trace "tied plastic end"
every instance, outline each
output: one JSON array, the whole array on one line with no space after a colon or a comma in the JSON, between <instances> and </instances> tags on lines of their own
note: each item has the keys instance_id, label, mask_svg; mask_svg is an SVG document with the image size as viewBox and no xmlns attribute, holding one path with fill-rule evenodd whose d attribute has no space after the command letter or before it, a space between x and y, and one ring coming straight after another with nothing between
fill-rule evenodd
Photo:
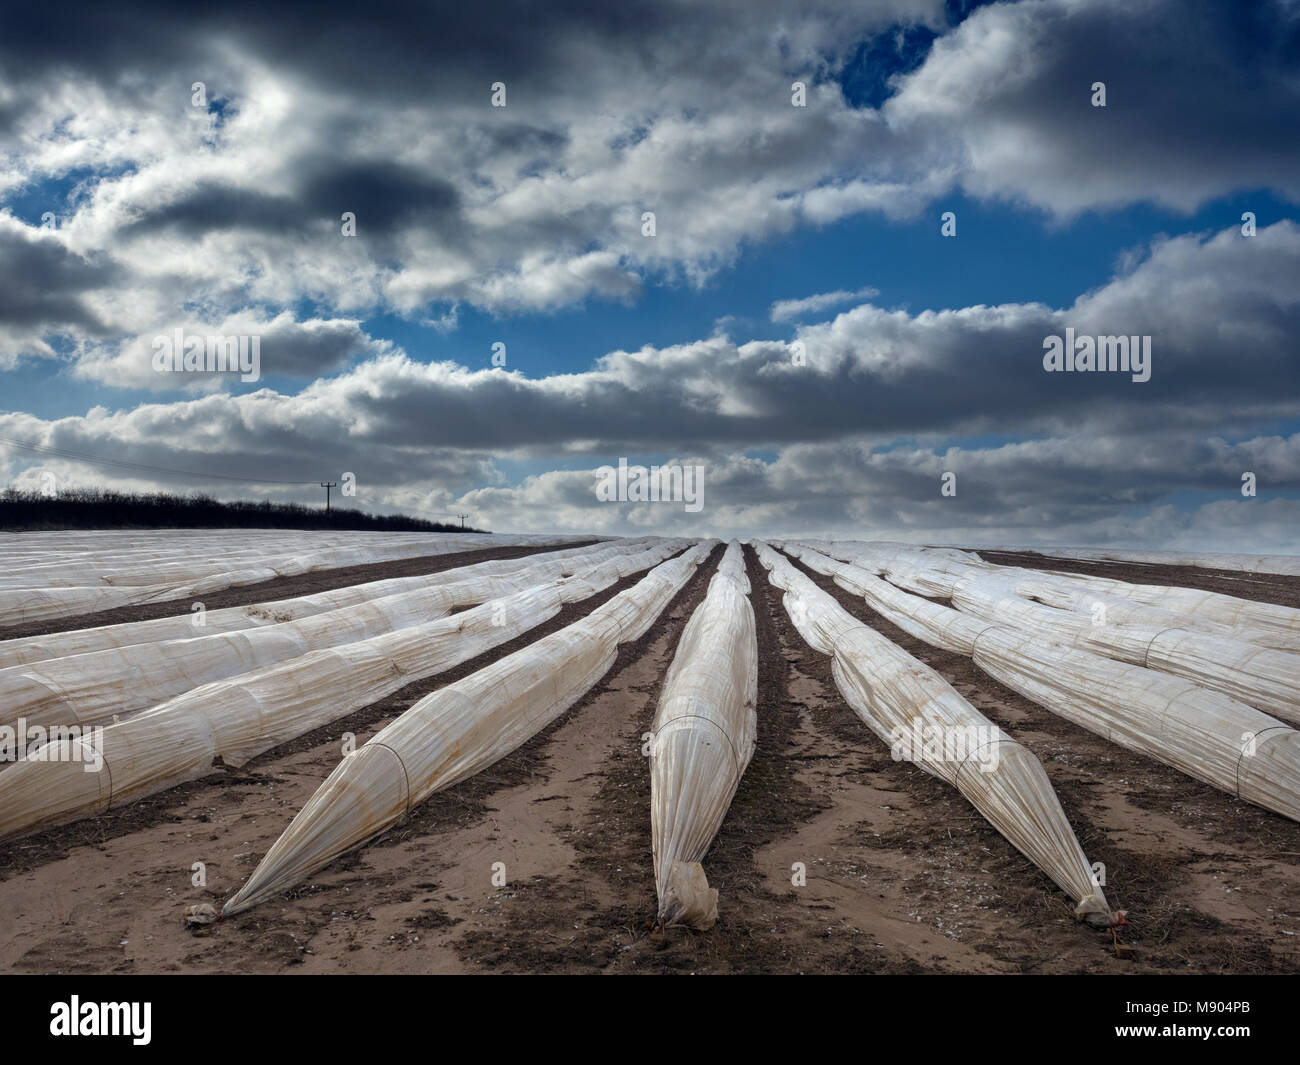
<instances>
[{"instance_id":1,"label":"tied plastic end","mask_svg":"<svg viewBox=\"0 0 1300 1065\"><path fill-rule=\"evenodd\" d=\"M661 901L659 918L666 925L683 925L699 930L706 930L713 927L717 920L718 891L709 887L702 865L697 862L678 862L673 863L668 882Z\"/></svg>"},{"instance_id":2,"label":"tied plastic end","mask_svg":"<svg viewBox=\"0 0 1300 1065\"><path fill-rule=\"evenodd\" d=\"M1105 899L1102 895L1095 893L1081 900L1075 910L1076 919L1087 922L1091 926L1102 928L1109 928L1113 921L1111 912Z\"/></svg>"}]
</instances>

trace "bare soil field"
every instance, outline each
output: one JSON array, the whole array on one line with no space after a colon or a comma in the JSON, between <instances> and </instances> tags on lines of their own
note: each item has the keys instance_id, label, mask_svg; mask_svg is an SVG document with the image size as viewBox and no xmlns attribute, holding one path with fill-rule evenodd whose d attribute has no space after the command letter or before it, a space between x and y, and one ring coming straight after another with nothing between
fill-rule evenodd
<instances>
[{"instance_id":1,"label":"bare soil field","mask_svg":"<svg viewBox=\"0 0 1300 1065\"><path fill-rule=\"evenodd\" d=\"M1132 953L1117 958L1111 936L1075 922L1071 903L953 789L899 761L839 698L824 657L800 639L751 549L746 549L759 641L758 746L704 867L720 895L718 924L706 933L657 928L649 817L649 772L641 749L676 642L722 554L718 548L640 641L625 646L601 683L550 728L480 775L435 796L394 829L266 905L194 932L182 923L185 906L228 899L339 760L345 731L363 742L422 696L574 620L634 581L635 576L565 611L525 637L253 760L114 813L0 845L0 971L16 973L478 973L799 972L928 973L1283 973L1300 969L1300 827L1079 729L994 682L963 657L936 650L902 633L826 578L805 571L849 610L941 673L962 694L1040 758L1090 859L1106 863L1108 898L1132 923L1119 934ZM218 607L528 552L509 550L364 567L364 577L337 571L233 590L207 604ZM1283 578L1249 585L1234 574L1233 594L1297 605L1300 582ZM1191 584L1220 577L1164 567L1119 567L1130 579ZM59 624L60 628L184 612L189 603L155 605ZM992 559L1064 569L1072 564L1017 554ZM791 883L796 862L807 867L806 886ZM195 862L205 863L206 886L193 886ZM495 863L504 864L506 884L492 883Z\"/></svg>"}]
</instances>

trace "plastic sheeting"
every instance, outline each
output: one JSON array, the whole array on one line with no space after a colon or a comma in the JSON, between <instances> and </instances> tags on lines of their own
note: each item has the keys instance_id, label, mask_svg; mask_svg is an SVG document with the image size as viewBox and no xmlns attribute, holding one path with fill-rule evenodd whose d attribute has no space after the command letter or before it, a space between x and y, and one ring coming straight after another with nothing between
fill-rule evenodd
<instances>
[{"instance_id":1,"label":"plastic sheeting","mask_svg":"<svg viewBox=\"0 0 1300 1065\"><path fill-rule=\"evenodd\" d=\"M1300 722L1300 655L1270 646L1281 631L1253 625L1230 626L1204 617L1189 616L1190 626L1178 613L1137 602L1112 593L1144 594L1154 588L968 561L954 557L954 552L916 549L875 553L846 545L826 545L830 554L874 564L891 582L922 595L949 597L957 608L976 617L1047 636L1098 654L1183 677L1292 722Z\"/></svg>"},{"instance_id":2,"label":"plastic sheeting","mask_svg":"<svg viewBox=\"0 0 1300 1065\"><path fill-rule=\"evenodd\" d=\"M1140 602L1172 610L1183 616L1193 616L1226 625L1269 629L1286 638L1288 647L1294 648L1300 633L1300 610L1276 604L1252 601L1197 589L1136 584L1115 581L1096 584L1099 588Z\"/></svg>"},{"instance_id":3,"label":"plastic sheeting","mask_svg":"<svg viewBox=\"0 0 1300 1065\"><path fill-rule=\"evenodd\" d=\"M1185 627L1194 627L1201 622L1238 629L1236 637L1279 649L1300 650L1300 609L1191 588L1134 583L1086 575L1016 569L1018 573L1056 580L1058 586L1083 589L1174 612ZM960 552L913 548L899 563L888 566L884 571L888 579L919 594L949 596L953 581L980 569L986 572L1007 572L1013 568L997 566L974 557L959 559Z\"/></svg>"},{"instance_id":4,"label":"plastic sheeting","mask_svg":"<svg viewBox=\"0 0 1300 1065\"><path fill-rule=\"evenodd\" d=\"M1100 587L1059 574L1044 575L1031 570L1009 569L1008 573L1016 575L1015 593L1048 606L1074 611L1090 618L1101 610L1106 623L1129 623L1167 628L1187 628L1205 634L1281 650L1300 651L1300 630L1289 634L1281 629L1249 624L1227 624L1194 614L1179 613L1171 609L1133 600L1116 593L1108 587Z\"/></svg>"},{"instance_id":5,"label":"plastic sheeting","mask_svg":"<svg viewBox=\"0 0 1300 1065\"><path fill-rule=\"evenodd\" d=\"M903 592L860 568L829 558L796 542L783 546L812 569L830 575L845 589L865 596L866 603L891 622L927 643L970 656L985 673L1054 713L1112 741L1153 758L1234 795L1295 820L1300 820L1300 732L1250 706L1181 678L1103 657L1001 624L989 622Z\"/></svg>"},{"instance_id":6,"label":"plastic sheeting","mask_svg":"<svg viewBox=\"0 0 1300 1065\"><path fill-rule=\"evenodd\" d=\"M636 549L620 543L586 548L575 557L539 560L502 576L481 575L457 581L441 582L267 626L147 644L133 644L0 670L0 725L23 718L29 727L99 723L152 706L199 686L323 649L433 620L455 610L569 574L580 573L604 560Z\"/></svg>"},{"instance_id":7,"label":"plastic sheeting","mask_svg":"<svg viewBox=\"0 0 1300 1065\"><path fill-rule=\"evenodd\" d=\"M996 574L958 580L953 589L952 602L958 609L988 620L1078 646L1093 653L1183 677L1289 721L1300 722L1300 655L1245 642L1179 628L1120 621L1101 611L1095 620L1080 614L1036 603L1017 594L1015 577Z\"/></svg>"},{"instance_id":8,"label":"plastic sheeting","mask_svg":"<svg viewBox=\"0 0 1300 1065\"><path fill-rule=\"evenodd\" d=\"M501 576L516 573L537 563L564 560L582 556L600 548L617 547L628 552L644 549L654 538L635 538L555 551L540 552L511 559L490 560L429 574L364 582L301 596L204 611L200 622L192 612L160 618L16 638L0 642L0 669L112 648L242 630L283 623L401 593L475 578Z\"/></svg>"},{"instance_id":9,"label":"plastic sheeting","mask_svg":"<svg viewBox=\"0 0 1300 1065\"><path fill-rule=\"evenodd\" d=\"M263 858L241 890L224 905L225 916L242 912L277 894L398 822L431 795L481 771L538 733L582 697L613 665L619 644L642 636L715 545L706 542L665 563L584 618L424 698L339 764Z\"/></svg>"},{"instance_id":10,"label":"plastic sheeting","mask_svg":"<svg viewBox=\"0 0 1300 1065\"><path fill-rule=\"evenodd\" d=\"M958 789L996 829L1077 902L1076 916L1095 924L1109 924L1110 909L1039 760L981 714L934 671L849 614L785 559L763 543L756 548L773 584L785 590L784 607L805 640L817 650L833 656L832 672L841 693L860 718L901 757Z\"/></svg>"},{"instance_id":11,"label":"plastic sheeting","mask_svg":"<svg viewBox=\"0 0 1300 1065\"><path fill-rule=\"evenodd\" d=\"M625 577L650 567L684 546L682 541L665 541L639 554L616 556L583 575L555 580L442 619L324 650L195 689L121 723L69 738L55 739L0 773L0 838L100 813L211 772L215 757L237 767L265 751L380 700L412 682L430 677L513 639L553 617L565 603L583 600ZM99 763L99 772L87 772L85 767Z\"/></svg>"},{"instance_id":12,"label":"plastic sheeting","mask_svg":"<svg viewBox=\"0 0 1300 1065\"><path fill-rule=\"evenodd\" d=\"M832 577L838 585L855 594L863 595L870 606L908 634L945 650L970 656L980 634L994 627L993 623L984 621L909 593L877 577L864 567L834 558L806 545L823 541L778 541L772 542L818 573Z\"/></svg>"},{"instance_id":13,"label":"plastic sheeting","mask_svg":"<svg viewBox=\"0 0 1300 1065\"><path fill-rule=\"evenodd\" d=\"M887 576L890 581L918 595L948 598L955 581L974 572L990 572L1000 568L983 561L973 554L952 549L924 549L909 545L863 543L855 541L837 542L802 540L801 544L838 559L852 563L874 574Z\"/></svg>"},{"instance_id":14,"label":"plastic sheeting","mask_svg":"<svg viewBox=\"0 0 1300 1065\"><path fill-rule=\"evenodd\" d=\"M188 582L245 567L259 567L271 576L287 576L325 567L444 551L473 549L477 546L564 542L578 537L547 537L535 535L494 536L490 534L399 532L334 532L276 531L255 536L247 529L171 530L151 548L143 547L123 553L91 549L72 552L55 548L41 551L42 533L18 533L18 537L32 537L36 551L21 567L0 570L0 588L20 587L145 586L163 583Z\"/></svg>"},{"instance_id":15,"label":"plastic sheeting","mask_svg":"<svg viewBox=\"0 0 1300 1065\"><path fill-rule=\"evenodd\" d=\"M158 563L148 559L115 568L86 562L73 571L74 562L60 560L30 566L0 584L0 625L39 621L137 604L207 594L225 589L319 570L495 547L570 542L578 537L549 537L430 534L372 534L381 538L339 547L318 548L322 533L293 553L268 554L264 551L232 550L231 540L243 544L244 530L226 531L220 540L210 535L189 542L197 556L208 560ZM172 533L182 539L186 533Z\"/></svg>"},{"instance_id":16,"label":"plastic sheeting","mask_svg":"<svg viewBox=\"0 0 1300 1065\"><path fill-rule=\"evenodd\" d=\"M748 598L750 587L739 542L731 541L709 586L708 593L685 627L663 685L660 702L652 728L651 759L651 830L660 922L706 929L716 923L718 892L709 886L701 863L725 817L756 743L757 653L754 613Z\"/></svg>"}]
</instances>

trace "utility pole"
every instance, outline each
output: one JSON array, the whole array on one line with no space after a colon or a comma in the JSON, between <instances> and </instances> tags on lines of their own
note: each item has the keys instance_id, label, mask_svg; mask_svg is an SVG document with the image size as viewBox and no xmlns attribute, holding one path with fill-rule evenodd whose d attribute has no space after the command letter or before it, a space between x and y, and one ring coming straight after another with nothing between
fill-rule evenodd
<instances>
[{"instance_id":1,"label":"utility pole","mask_svg":"<svg viewBox=\"0 0 1300 1065\"><path fill-rule=\"evenodd\" d=\"M330 508L330 491L333 487L337 487L337 482L328 482L320 482L320 486L326 488L327 498L326 509L328 514Z\"/></svg>"},{"instance_id":2,"label":"utility pole","mask_svg":"<svg viewBox=\"0 0 1300 1065\"><path fill-rule=\"evenodd\" d=\"M461 524L461 528L464 529L465 519L469 516L466 514L458 514Z\"/></svg>"}]
</instances>

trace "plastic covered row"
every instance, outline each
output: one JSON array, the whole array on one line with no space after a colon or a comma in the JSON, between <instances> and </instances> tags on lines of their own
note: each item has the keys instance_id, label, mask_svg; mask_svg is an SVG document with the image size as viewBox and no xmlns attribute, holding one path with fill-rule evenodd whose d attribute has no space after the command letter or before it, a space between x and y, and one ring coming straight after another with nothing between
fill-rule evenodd
<instances>
[{"instance_id":1,"label":"plastic covered row","mask_svg":"<svg viewBox=\"0 0 1300 1065\"><path fill-rule=\"evenodd\" d=\"M826 556L797 542L782 545L811 569L831 576L841 587L864 596L867 604L890 622L929 644L970 656L985 673L1050 711L1104 738L1165 763L1197 779L1294 820L1300 820L1300 733L1285 723L1246 704L1182 678L1108 658L999 623L981 619L904 592L863 569Z\"/></svg>"},{"instance_id":2,"label":"plastic covered row","mask_svg":"<svg viewBox=\"0 0 1300 1065\"><path fill-rule=\"evenodd\" d=\"M754 613L749 600L750 587L739 542L731 541L702 601L685 627L665 679L653 725L650 749L651 791L651 832L660 923L708 929L717 921L718 891L709 886L702 862L727 813L742 776L751 759L756 742L757 650Z\"/></svg>"},{"instance_id":3,"label":"plastic covered row","mask_svg":"<svg viewBox=\"0 0 1300 1065\"><path fill-rule=\"evenodd\" d=\"M30 725L97 724L153 706L192 688L323 649L434 620L458 608L479 603L555 578L579 573L611 557L636 551L636 546L620 543L583 549L578 555L557 559L540 558L502 575L477 575L458 580L430 582L399 593L356 602L293 620L226 632L209 632L206 625L185 638L148 643L134 643L0 670L0 725L23 718ZM353 597L322 593L320 599ZM237 609L233 616L248 616Z\"/></svg>"},{"instance_id":4,"label":"plastic covered row","mask_svg":"<svg viewBox=\"0 0 1300 1065\"><path fill-rule=\"evenodd\" d=\"M557 579L438 620L308 654L189 691L121 723L56 736L0 774L0 839L100 813L212 772L217 758L227 765L240 766L256 755L379 701L411 683L435 675L516 638L555 616L566 603L584 600L625 577L658 563L675 549L669 542L637 554L616 556L582 575Z\"/></svg>"},{"instance_id":5,"label":"plastic covered row","mask_svg":"<svg viewBox=\"0 0 1300 1065\"><path fill-rule=\"evenodd\" d=\"M1075 916L1096 925L1108 925L1112 919L1107 902L1039 759L986 718L936 672L851 615L780 554L761 542L755 547L773 585L784 590L784 606L801 635L814 648L833 657L832 672L841 694L866 725L891 747L897 759L909 761L958 790L1005 837L1076 902Z\"/></svg>"},{"instance_id":6,"label":"plastic covered row","mask_svg":"<svg viewBox=\"0 0 1300 1065\"><path fill-rule=\"evenodd\" d=\"M265 855L244 885L223 907L226 916L245 911L289 887L403 819L409 811L435 793L481 771L534 736L578 701L613 665L619 644L637 639L647 630L714 546L706 542L669 561L580 620L424 698L362 746L344 758Z\"/></svg>"}]
</instances>

